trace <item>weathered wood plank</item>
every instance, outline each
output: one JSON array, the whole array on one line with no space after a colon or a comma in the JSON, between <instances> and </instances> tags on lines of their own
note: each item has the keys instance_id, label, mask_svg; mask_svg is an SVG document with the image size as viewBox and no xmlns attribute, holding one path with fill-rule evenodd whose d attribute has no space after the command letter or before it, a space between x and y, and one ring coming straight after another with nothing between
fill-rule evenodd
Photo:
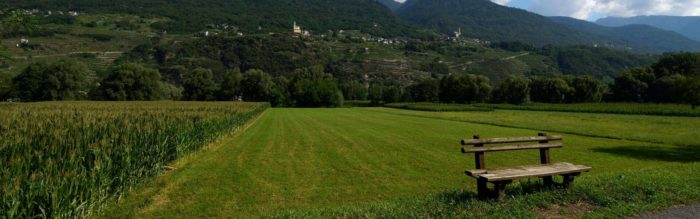
<instances>
[{"instance_id":1,"label":"weathered wood plank","mask_svg":"<svg viewBox=\"0 0 700 219\"><path fill-rule=\"evenodd\" d=\"M553 143L551 144L545 144L523 145L514 145L502 146L484 147L462 148L462 153L467 153L488 152L504 151L525 150L532 149L555 148L559 148L563 147L563 143Z\"/></svg>"},{"instance_id":2,"label":"weathered wood plank","mask_svg":"<svg viewBox=\"0 0 700 219\"><path fill-rule=\"evenodd\" d=\"M507 138L502 138L480 139L465 139L461 141L461 145L467 145L488 144L492 144L511 143L528 142L551 141L561 140L564 139L560 136L536 136L534 137L529 137Z\"/></svg>"},{"instance_id":3,"label":"weathered wood plank","mask_svg":"<svg viewBox=\"0 0 700 219\"><path fill-rule=\"evenodd\" d=\"M576 165L569 163L553 163L555 164L550 164L526 166L515 167L502 169L488 170L468 170L464 172L468 175L480 179L484 179L490 182L504 181L522 178L536 177L571 174L590 171L591 167L580 165Z\"/></svg>"}]
</instances>

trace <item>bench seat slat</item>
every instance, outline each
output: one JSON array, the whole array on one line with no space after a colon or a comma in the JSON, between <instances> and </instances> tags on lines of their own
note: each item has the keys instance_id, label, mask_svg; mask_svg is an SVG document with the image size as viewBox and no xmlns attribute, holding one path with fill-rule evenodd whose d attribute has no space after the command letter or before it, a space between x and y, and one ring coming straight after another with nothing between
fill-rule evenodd
<instances>
[{"instance_id":1,"label":"bench seat slat","mask_svg":"<svg viewBox=\"0 0 700 219\"><path fill-rule=\"evenodd\" d=\"M506 181L515 179L533 177L551 176L587 172L591 169L591 167L580 165L576 165L569 163L556 163L552 164L547 164L515 167L509 168L489 170L488 169L470 170L464 172L471 177L484 179L490 182Z\"/></svg>"},{"instance_id":2,"label":"bench seat slat","mask_svg":"<svg viewBox=\"0 0 700 219\"><path fill-rule=\"evenodd\" d=\"M491 144L514 143L526 142L547 141L551 141L562 140L562 137L558 136L537 136L533 137L529 137L509 138L502 138L480 139L465 139L461 141L461 145L468 145L487 144Z\"/></svg>"},{"instance_id":3,"label":"bench seat slat","mask_svg":"<svg viewBox=\"0 0 700 219\"><path fill-rule=\"evenodd\" d=\"M466 153L487 152L505 151L524 150L532 149L551 148L559 148L563 147L563 143L554 143L552 144L544 144L522 145L512 145L504 146L484 147L462 148L462 153Z\"/></svg>"}]
</instances>

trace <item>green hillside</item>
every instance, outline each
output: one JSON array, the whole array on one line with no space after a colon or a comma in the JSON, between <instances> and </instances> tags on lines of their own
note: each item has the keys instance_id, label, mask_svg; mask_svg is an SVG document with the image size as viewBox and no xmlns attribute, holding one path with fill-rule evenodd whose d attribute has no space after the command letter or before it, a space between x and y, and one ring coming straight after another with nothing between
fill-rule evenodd
<instances>
[{"instance_id":1,"label":"green hillside","mask_svg":"<svg viewBox=\"0 0 700 219\"><path fill-rule=\"evenodd\" d=\"M633 24L643 24L653 26L665 30L673 31L682 34L691 39L698 41L700 41L700 16L638 16L636 17L623 18L621 17L608 17L597 20L595 23L606 26L621 26Z\"/></svg>"},{"instance_id":2,"label":"green hillside","mask_svg":"<svg viewBox=\"0 0 700 219\"><path fill-rule=\"evenodd\" d=\"M384 5L393 11L401 7L402 5L402 4L394 0L378 0L378 2Z\"/></svg>"},{"instance_id":3,"label":"green hillside","mask_svg":"<svg viewBox=\"0 0 700 219\"><path fill-rule=\"evenodd\" d=\"M443 33L449 34L461 28L464 36L493 41L521 41L540 46L548 44L569 45L593 45L602 40L596 37L551 21L546 17L523 10L501 6L488 0L409 0L396 12L400 17L410 22L438 30Z\"/></svg>"},{"instance_id":4,"label":"green hillside","mask_svg":"<svg viewBox=\"0 0 700 219\"><path fill-rule=\"evenodd\" d=\"M636 48L641 51L658 52L685 51L696 51L700 50L700 42L688 38L678 33L660 29L646 25L628 25L617 27L608 27L585 21L567 17L550 17L554 21L560 23L587 33L608 39L610 45L617 45L618 49Z\"/></svg>"},{"instance_id":5,"label":"green hillside","mask_svg":"<svg viewBox=\"0 0 700 219\"><path fill-rule=\"evenodd\" d=\"M261 33L285 31L290 31L293 22L297 22L304 28L312 31L323 32L330 30L360 30L378 35L396 36L401 35L411 35L412 29L408 28L385 7L375 0L306 0L302 1L294 0L233 0L229 1L209 0L110 0L8 0L0 3L0 7L20 7L30 9L36 8L51 10L73 10L92 13L126 13L144 16L158 16L170 18L171 20L153 24L157 29L166 30L170 32L194 32L204 30L211 26L226 24L231 25L247 33Z\"/></svg>"}]
</instances>

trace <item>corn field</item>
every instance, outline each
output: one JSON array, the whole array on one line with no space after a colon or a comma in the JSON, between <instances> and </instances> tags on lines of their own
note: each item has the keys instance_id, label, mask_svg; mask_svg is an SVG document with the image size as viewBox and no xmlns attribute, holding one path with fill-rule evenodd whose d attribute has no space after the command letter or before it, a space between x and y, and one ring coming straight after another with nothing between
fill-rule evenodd
<instances>
[{"instance_id":1,"label":"corn field","mask_svg":"<svg viewBox=\"0 0 700 219\"><path fill-rule=\"evenodd\" d=\"M127 103L105 102L48 102L25 104L0 104L0 218L30 218L34 217L55 218L81 217L89 215L108 199L121 194L144 179L155 175L162 171L166 165L187 153L196 150L241 127L252 118L264 111L270 105L262 103L153 102L131 102Z\"/></svg>"}]
</instances>

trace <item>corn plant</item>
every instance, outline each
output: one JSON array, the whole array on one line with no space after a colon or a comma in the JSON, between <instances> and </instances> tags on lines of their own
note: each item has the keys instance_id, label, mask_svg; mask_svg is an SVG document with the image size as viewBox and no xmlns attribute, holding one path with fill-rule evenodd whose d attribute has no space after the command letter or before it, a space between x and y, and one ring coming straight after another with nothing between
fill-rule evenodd
<instances>
[{"instance_id":1,"label":"corn plant","mask_svg":"<svg viewBox=\"0 0 700 219\"><path fill-rule=\"evenodd\" d=\"M252 118L264 111L270 105L261 103L151 102L118 103L114 102L48 102L27 104L0 104L0 218L31 218L36 217L57 218L80 217L88 215L99 207L105 200L120 194L147 178L162 172L164 166L187 153L194 151L241 127Z\"/></svg>"}]
</instances>

